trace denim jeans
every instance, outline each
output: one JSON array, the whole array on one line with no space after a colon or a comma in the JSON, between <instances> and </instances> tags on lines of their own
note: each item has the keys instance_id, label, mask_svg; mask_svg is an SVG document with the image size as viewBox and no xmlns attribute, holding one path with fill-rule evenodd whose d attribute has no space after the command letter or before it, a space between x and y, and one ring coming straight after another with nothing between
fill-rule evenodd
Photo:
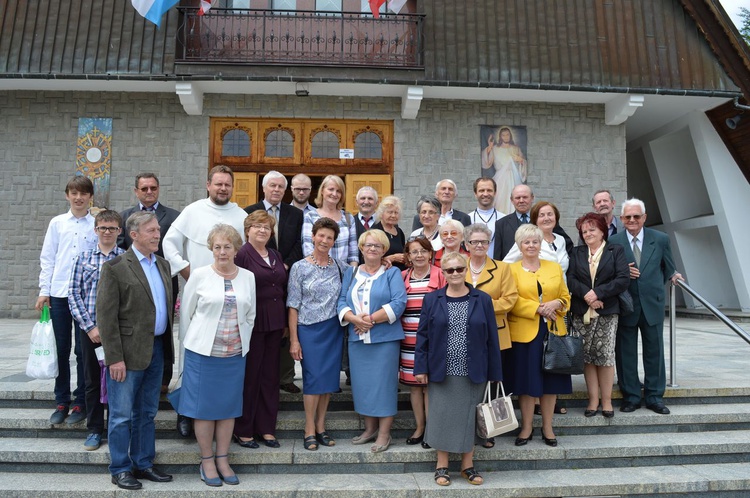
<instances>
[{"instance_id":1,"label":"denim jeans","mask_svg":"<svg viewBox=\"0 0 750 498\"><path fill-rule=\"evenodd\" d=\"M152 467L155 456L155 425L154 421L158 408L163 370L164 356L162 335L155 338L151 362L145 370L126 370L126 379L122 382L113 381L107 368L107 385L109 408L108 433L108 443L111 459L109 470L113 476L125 471L143 470Z\"/></svg>"},{"instance_id":2,"label":"denim jeans","mask_svg":"<svg viewBox=\"0 0 750 498\"><path fill-rule=\"evenodd\" d=\"M71 402L70 356L71 348L74 341L74 350L76 361L77 382L75 391L73 393L73 404L85 408L85 383L80 341L80 328L75 323L75 334L73 327L73 320L69 307L67 298L50 297L50 316L55 337L59 372L55 380L54 394L57 405L70 406Z\"/></svg>"}]
</instances>

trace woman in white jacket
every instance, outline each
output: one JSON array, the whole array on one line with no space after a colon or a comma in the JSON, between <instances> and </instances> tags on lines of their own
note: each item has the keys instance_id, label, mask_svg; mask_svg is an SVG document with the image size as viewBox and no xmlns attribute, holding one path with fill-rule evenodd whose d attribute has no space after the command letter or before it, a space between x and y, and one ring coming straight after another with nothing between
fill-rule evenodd
<instances>
[{"instance_id":1,"label":"woman in white jacket","mask_svg":"<svg viewBox=\"0 0 750 498\"><path fill-rule=\"evenodd\" d=\"M231 226L219 223L210 231L207 243L214 256L214 264L193 270L184 288L180 313L180 338L185 354L181 387L170 395L170 400L178 413L194 419L194 429L201 453L200 477L208 485L239 484L239 480L230 467L227 458L236 417L242 414L242 406L245 363L256 313L256 294L254 274L235 265L234 258L242 243L241 235ZM213 450L214 440L216 444L215 454Z\"/></svg>"}]
</instances>

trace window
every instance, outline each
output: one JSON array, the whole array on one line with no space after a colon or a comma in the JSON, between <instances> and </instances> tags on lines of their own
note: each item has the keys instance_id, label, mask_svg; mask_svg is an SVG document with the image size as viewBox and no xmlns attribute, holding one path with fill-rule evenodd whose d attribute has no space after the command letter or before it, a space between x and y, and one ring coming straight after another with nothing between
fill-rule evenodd
<instances>
[{"instance_id":1,"label":"window","mask_svg":"<svg viewBox=\"0 0 750 498\"><path fill-rule=\"evenodd\" d=\"M285 130L276 130L269 132L266 138L265 155L272 158L288 158L293 157L293 149L294 139L291 133Z\"/></svg>"},{"instance_id":2,"label":"window","mask_svg":"<svg viewBox=\"0 0 750 498\"><path fill-rule=\"evenodd\" d=\"M311 158L339 158L339 150L340 146L339 137L334 133L330 131L319 131L312 137Z\"/></svg>"},{"instance_id":3,"label":"window","mask_svg":"<svg viewBox=\"0 0 750 498\"><path fill-rule=\"evenodd\" d=\"M315 0L315 10L320 13L331 13L328 15L336 15L342 13L342 0Z\"/></svg>"},{"instance_id":4,"label":"window","mask_svg":"<svg viewBox=\"0 0 750 498\"><path fill-rule=\"evenodd\" d=\"M297 0L272 0L272 9L275 11L279 11L278 14L294 14L297 8Z\"/></svg>"},{"instance_id":5,"label":"window","mask_svg":"<svg viewBox=\"0 0 750 498\"><path fill-rule=\"evenodd\" d=\"M370 131L366 131L356 135L355 139L354 150L355 158L364 159L382 159L382 141L379 135Z\"/></svg>"},{"instance_id":6,"label":"window","mask_svg":"<svg viewBox=\"0 0 750 498\"><path fill-rule=\"evenodd\" d=\"M230 9L250 9L250 0L220 0L216 6L217 8Z\"/></svg>"},{"instance_id":7,"label":"window","mask_svg":"<svg viewBox=\"0 0 750 498\"><path fill-rule=\"evenodd\" d=\"M245 130L239 129L231 129L223 135L222 144L222 156L227 156L250 157L251 143L249 134Z\"/></svg>"},{"instance_id":8,"label":"window","mask_svg":"<svg viewBox=\"0 0 750 498\"><path fill-rule=\"evenodd\" d=\"M369 0L361 0L361 7L360 11L363 16L367 16L372 17L372 12ZM379 14L385 14L387 11L387 3L389 2L384 2L378 10Z\"/></svg>"}]
</instances>

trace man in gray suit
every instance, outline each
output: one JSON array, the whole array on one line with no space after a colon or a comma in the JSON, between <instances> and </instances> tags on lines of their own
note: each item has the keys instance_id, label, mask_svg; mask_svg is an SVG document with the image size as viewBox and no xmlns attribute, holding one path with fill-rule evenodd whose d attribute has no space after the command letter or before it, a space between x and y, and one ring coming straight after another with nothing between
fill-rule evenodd
<instances>
[{"instance_id":1,"label":"man in gray suit","mask_svg":"<svg viewBox=\"0 0 750 498\"><path fill-rule=\"evenodd\" d=\"M127 228L133 243L129 250L102 265L96 301L97 321L105 357L109 409L108 426L108 443L111 460L109 468L113 483L124 489L141 489L138 477L156 482L169 482L173 477L158 470L153 465L155 457L155 417L158 407L164 362L173 362L171 276L169 263L156 254L160 239L160 228L154 212L138 212L129 217Z\"/></svg>"},{"instance_id":2,"label":"man in gray suit","mask_svg":"<svg viewBox=\"0 0 750 498\"><path fill-rule=\"evenodd\" d=\"M624 399L619 411L632 412L641 406L641 386L638 375L638 330L641 335L644 372L644 397L647 408L659 414L671 413L662 400L666 385L663 334L665 303L665 285L670 279L673 283L684 278L675 269L668 236L661 232L644 227L646 216L645 204L640 200L633 198L623 203L621 221L626 229L607 239L609 243L622 245L630 268L630 282L629 291L634 301L634 312L625 316L620 316L616 338L616 366L618 382Z\"/></svg>"}]
</instances>

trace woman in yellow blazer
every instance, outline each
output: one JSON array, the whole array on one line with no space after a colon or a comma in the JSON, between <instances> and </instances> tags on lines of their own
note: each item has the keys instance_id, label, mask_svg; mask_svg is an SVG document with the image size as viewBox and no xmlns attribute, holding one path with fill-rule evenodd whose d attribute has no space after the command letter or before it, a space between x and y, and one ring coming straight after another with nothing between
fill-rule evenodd
<instances>
[{"instance_id":1,"label":"woman in yellow blazer","mask_svg":"<svg viewBox=\"0 0 750 498\"><path fill-rule=\"evenodd\" d=\"M542 427L542 438L547 445L556 447L557 443L552 426L552 420L557 395L573 392L570 375L550 374L542 371L543 342L548 330L548 323L555 322L559 336L566 333L564 317L570 303L570 297L559 263L539 259L539 255L543 234L539 228L531 224L525 224L518 228L514 239L522 254L522 260L510 265L518 291L518 298L508 317L512 345L509 364L510 380L513 392L518 395L522 416L522 427L515 442L515 446L522 446L532 439L534 406L534 397L541 397Z\"/></svg>"}]
</instances>

